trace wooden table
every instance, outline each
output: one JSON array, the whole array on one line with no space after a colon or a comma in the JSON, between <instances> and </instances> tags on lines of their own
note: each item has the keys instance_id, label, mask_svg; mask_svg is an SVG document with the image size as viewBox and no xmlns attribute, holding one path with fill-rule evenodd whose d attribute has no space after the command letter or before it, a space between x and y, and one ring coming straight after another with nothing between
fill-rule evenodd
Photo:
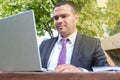
<instances>
[{"instance_id":1,"label":"wooden table","mask_svg":"<svg viewBox=\"0 0 120 80\"><path fill-rule=\"evenodd\" d=\"M52 72L54 73L48 72L0 72L0 80L120 80L120 72L98 72L100 73L96 72L81 73L56 73Z\"/></svg>"}]
</instances>

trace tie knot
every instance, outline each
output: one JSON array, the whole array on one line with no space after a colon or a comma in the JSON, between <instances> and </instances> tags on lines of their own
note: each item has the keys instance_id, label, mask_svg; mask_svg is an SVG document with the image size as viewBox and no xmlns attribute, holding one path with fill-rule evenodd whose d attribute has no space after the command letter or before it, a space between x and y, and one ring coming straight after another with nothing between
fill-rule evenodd
<instances>
[{"instance_id":1,"label":"tie knot","mask_svg":"<svg viewBox=\"0 0 120 80\"><path fill-rule=\"evenodd\" d=\"M63 39L62 40L62 45L66 45L66 43L68 40L69 39L65 38Z\"/></svg>"}]
</instances>

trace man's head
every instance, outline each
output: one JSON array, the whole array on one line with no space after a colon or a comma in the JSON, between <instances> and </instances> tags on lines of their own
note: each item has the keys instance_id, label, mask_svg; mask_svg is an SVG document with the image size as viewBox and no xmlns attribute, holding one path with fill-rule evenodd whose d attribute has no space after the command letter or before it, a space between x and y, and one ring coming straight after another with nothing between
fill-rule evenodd
<instances>
[{"instance_id":1,"label":"man's head","mask_svg":"<svg viewBox=\"0 0 120 80\"><path fill-rule=\"evenodd\" d=\"M74 2L70 1L60 1L62 2L58 2L54 7L54 9L57 7L68 4L70 6L72 6L70 7L74 9L72 9L73 11L73 12L77 13L77 8Z\"/></svg>"},{"instance_id":2,"label":"man's head","mask_svg":"<svg viewBox=\"0 0 120 80\"><path fill-rule=\"evenodd\" d=\"M54 20L54 24L56 28L63 38L67 37L75 31L76 31L76 25L78 21L78 17L75 5L73 2L69 1L61 1L63 2L59 2L55 5L54 10L53 18Z\"/></svg>"}]
</instances>

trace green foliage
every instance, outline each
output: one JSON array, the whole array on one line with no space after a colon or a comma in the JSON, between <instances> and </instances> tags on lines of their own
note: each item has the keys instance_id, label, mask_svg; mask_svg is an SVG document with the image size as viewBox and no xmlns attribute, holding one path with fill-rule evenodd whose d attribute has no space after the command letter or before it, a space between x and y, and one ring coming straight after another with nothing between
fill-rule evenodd
<instances>
[{"instance_id":1,"label":"green foliage","mask_svg":"<svg viewBox=\"0 0 120 80\"><path fill-rule=\"evenodd\" d=\"M120 19L117 23L117 24L113 30L111 30L110 35L113 35L120 32Z\"/></svg>"},{"instance_id":2,"label":"green foliage","mask_svg":"<svg viewBox=\"0 0 120 80\"><path fill-rule=\"evenodd\" d=\"M110 35L112 35L117 33L120 32L120 30L119 30L120 28L119 27L120 26L118 23L119 23L120 20L120 0L109 0L108 4L107 4L107 8L105 10L106 13L105 16L107 17L105 18L106 20L105 21L108 26L108 28L110 32ZM117 25L116 25L117 24ZM113 29L114 29L114 30ZM113 30L113 31L112 30Z\"/></svg>"},{"instance_id":3,"label":"green foliage","mask_svg":"<svg viewBox=\"0 0 120 80\"><path fill-rule=\"evenodd\" d=\"M44 0L0 0L0 6L1 4L0 9L1 13L0 11L0 17L3 18L11 15L16 14L20 12L24 12L22 11L33 9L35 14L35 16L37 27L37 31L38 35L44 35L45 31L48 31L51 36L52 36L52 33L51 28L53 28L53 22L51 18L51 12L53 8L54 4L53 6L53 1L51 0L46 0L48 1Z\"/></svg>"},{"instance_id":4,"label":"green foliage","mask_svg":"<svg viewBox=\"0 0 120 80\"><path fill-rule=\"evenodd\" d=\"M20 12L25 10L24 6L26 5L27 1L28 0L0 0L0 18L3 18L11 15L16 14Z\"/></svg>"},{"instance_id":5,"label":"green foliage","mask_svg":"<svg viewBox=\"0 0 120 80\"><path fill-rule=\"evenodd\" d=\"M96 2L95 1L91 1L91 2L86 3L84 7L83 7L79 13L80 19L78 20L80 20L78 24L78 29L81 33L91 36L102 37L104 32L103 31L102 25L104 20L103 19L103 15L102 17L103 14L101 10L102 9L98 7Z\"/></svg>"},{"instance_id":6,"label":"green foliage","mask_svg":"<svg viewBox=\"0 0 120 80\"><path fill-rule=\"evenodd\" d=\"M48 33L52 36L51 37L53 36L51 29L54 28L53 23L51 16L51 13L54 6L51 0L46 0L48 1L44 0L32 0L27 3L26 8L27 10L32 9L34 10L36 22L37 25L38 35L44 35L45 31L50 32Z\"/></svg>"},{"instance_id":7,"label":"green foliage","mask_svg":"<svg viewBox=\"0 0 120 80\"><path fill-rule=\"evenodd\" d=\"M75 2L78 9L79 17L79 22L77 26L78 30L79 31L83 34L85 34L91 36L99 37L103 37L104 31L102 26L105 25L109 26L107 27L106 28L111 31L115 26L117 21L119 21L120 17L120 1L118 0L109 0L107 7L101 7L103 8L98 7L96 0L70 0ZM53 10L54 4L59 1L62 1L60 0L0 0L0 18L2 18L6 17L10 15L16 14L23 11L33 9L35 14L36 23L37 27L37 31L38 35L44 35L44 34L46 31L49 32L50 36L52 37L53 35L51 29L53 29L54 28L53 21L51 17L51 14Z\"/></svg>"}]
</instances>

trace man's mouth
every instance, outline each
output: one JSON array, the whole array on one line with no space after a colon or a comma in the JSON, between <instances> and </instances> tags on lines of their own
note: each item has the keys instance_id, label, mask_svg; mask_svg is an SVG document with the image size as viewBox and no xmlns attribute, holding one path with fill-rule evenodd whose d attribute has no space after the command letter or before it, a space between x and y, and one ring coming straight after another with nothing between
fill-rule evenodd
<instances>
[{"instance_id":1,"label":"man's mouth","mask_svg":"<svg viewBox=\"0 0 120 80\"><path fill-rule=\"evenodd\" d=\"M59 26L57 27L59 28L64 28L66 26L61 25Z\"/></svg>"}]
</instances>

